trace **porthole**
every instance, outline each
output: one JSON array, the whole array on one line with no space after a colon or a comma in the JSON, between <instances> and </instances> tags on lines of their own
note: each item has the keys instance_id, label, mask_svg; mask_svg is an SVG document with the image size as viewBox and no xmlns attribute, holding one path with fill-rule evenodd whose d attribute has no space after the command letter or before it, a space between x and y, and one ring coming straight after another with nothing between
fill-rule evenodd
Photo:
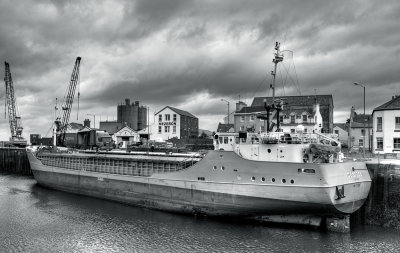
<instances>
[{"instance_id":1,"label":"porthole","mask_svg":"<svg viewBox=\"0 0 400 253\"><path fill-rule=\"evenodd\" d=\"M265 182L265 177L262 177L261 180L263 182Z\"/></svg>"},{"instance_id":2,"label":"porthole","mask_svg":"<svg viewBox=\"0 0 400 253\"><path fill-rule=\"evenodd\" d=\"M217 166L213 166L213 169L216 170L217 168Z\"/></svg>"},{"instance_id":3,"label":"porthole","mask_svg":"<svg viewBox=\"0 0 400 253\"><path fill-rule=\"evenodd\" d=\"M225 170L224 166L221 166L221 170L224 171Z\"/></svg>"},{"instance_id":4,"label":"porthole","mask_svg":"<svg viewBox=\"0 0 400 253\"><path fill-rule=\"evenodd\" d=\"M294 180L292 178L290 181L291 184L294 184Z\"/></svg>"},{"instance_id":5,"label":"porthole","mask_svg":"<svg viewBox=\"0 0 400 253\"><path fill-rule=\"evenodd\" d=\"M275 182L275 178L271 178L273 179L270 181Z\"/></svg>"},{"instance_id":6,"label":"porthole","mask_svg":"<svg viewBox=\"0 0 400 253\"><path fill-rule=\"evenodd\" d=\"M254 176L250 179L253 181L255 181L255 177Z\"/></svg>"},{"instance_id":7,"label":"porthole","mask_svg":"<svg viewBox=\"0 0 400 253\"><path fill-rule=\"evenodd\" d=\"M284 150L280 150L281 154L283 151Z\"/></svg>"},{"instance_id":8,"label":"porthole","mask_svg":"<svg viewBox=\"0 0 400 253\"><path fill-rule=\"evenodd\" d=\"M266 150L269 152L267 153L271 153L271 149Z\"/></svg>"},{"instance_id":9,"label":"porthole","mask_svg":"<svg viewBox=\"0 0 400 253\"><path fill-rule=\"evenodd\" d=\"M286 183L286 179L282 179L282 183Z\"/></svg>"}]
</instances>

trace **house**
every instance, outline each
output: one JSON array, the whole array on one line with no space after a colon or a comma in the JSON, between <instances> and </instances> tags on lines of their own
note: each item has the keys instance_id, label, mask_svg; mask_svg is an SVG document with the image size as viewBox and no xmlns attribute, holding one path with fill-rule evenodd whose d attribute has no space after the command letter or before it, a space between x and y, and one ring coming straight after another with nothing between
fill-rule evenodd
<instances>
[{"instance_id":1,"label":"house","mask_svg":"<svg viewBox=\"0 0 400 253\"><path fill-rule=\"evenodd\" d=\"M348 125L344 123L334 123L333 133L337 135L338 136L338 140L343 144L348 145L348 134L349 136L348 129Z\"/></svg>"},{"instance_id":2,"label":"house","mask_svg":"<svg viewBox=\"0 0 400 253\"><path fill-rule=\"evenodd\" d=\"M375 108L372 113L373 123L373 131L374 135L373 144L373 153L400 153L400 95L395 95L397 96L393 96L391 100Z\"/></svg>"},{"instance_id":3,"label":"house","mask_svg":"<svg viewBox=\"0 0 400 253\"><path fill-rule=\"evenodd\" d=\"M167 106L155 114L155 121L153 134L150 136L151 140L161 141L165 141L169 139L176 138L180 139L193 137L197 137L199 132L199 122L197 117L186 111L175 108L170 106Z\"/></svg>"},{"instance_id":4,"label":"house","mask_svg":"<svg viewBox=\"0 0 400 253\"><path fill-rule=\"evenodd\" d=\"M371 150L372 144L372 115L368 114L364 115L365 114L357 114L353 106L350 113L349 134L348 144L349 148L352 147L365 147L366 150ZM364 143L364 138L365 140L365 146ZM365 133L364 131L365 128Z\"/></svg>"},{"instance_id":5,"label":"house","mask_svg":"<svg viewBox=\"0 0 400 253\"><path fill-rule=\"evenodd\" d=\"M284 131L294 133L297 126L302 124L305 128L305 132L331 132L333 128L333 104L332 95L317 95L315 96L289 96L275 97L283 101L283 109L279 112L279 119L277 119L278 116L276 110L272 111L271 118L273 128L272 131L276 130L277 126L277 120L279 120L280 128ZM255 97L251 106L247 107L243 107L235 113L235 117L234 126L235 132L245 131L250 132L262 132L266 130L266 120L258 117L266 114L266 110L264 106L264 100L267 104L272 102L272 98L268 97Z\"/></svg>"},{"instance_id":6,"label":"house","mask_svg":"<svg viewBox=\"0 0 400 253\"><path fill-rule=\"evenodd\" d=\"M134 144L140 142L140 137L139 133L135 131L131 128L127 126L124 127L117 132L113 134L113 139L116 145L117 145L122 148L126 148L129 144Z\"/></svg>"}]
</instances>

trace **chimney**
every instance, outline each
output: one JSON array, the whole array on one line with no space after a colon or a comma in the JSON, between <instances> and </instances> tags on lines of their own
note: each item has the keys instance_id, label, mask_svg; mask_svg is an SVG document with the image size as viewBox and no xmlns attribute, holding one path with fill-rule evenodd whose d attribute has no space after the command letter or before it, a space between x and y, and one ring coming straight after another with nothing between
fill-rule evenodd
<instances>
[{"instance_id":1,"label":"chimney","mask_svg":"<svg viewBox=\"0 0 400 253\"><path fill-rule=\"evenodd\" d=\"M90 120L89 119L85 119L84 122L84 127L86 127L90 128Z\"/></svg>"},{"instance_id":2,"label":"chimney","mask_svg":"<svg viewBox=\"0 0 400 253\"><path fill-rule=\"evenodd\" d=\"M125 104L128 105L130 105L130 99L126 98L125 100Z\"/></svg>"},{"instance_id":3,"label":"chimney","mask_svg":"<svg viewBox=\"0 0 400 253\"><path fill-rule=\"evenodd\" d=\"M241 101L240 101L236 103L236 112L240 111L242 108L247 106L247 104Z\"/></svg>"}]
</instances>

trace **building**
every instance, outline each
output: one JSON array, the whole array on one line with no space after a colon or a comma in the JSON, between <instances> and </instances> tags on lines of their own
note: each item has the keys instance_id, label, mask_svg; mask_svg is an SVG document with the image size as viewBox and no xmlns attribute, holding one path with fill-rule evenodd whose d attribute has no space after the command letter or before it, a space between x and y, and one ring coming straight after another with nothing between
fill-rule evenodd
<instances>
[{"instance_id":1,"label":"building","mask_svg":"<svg viewBox=\"0 0 400 253\"><path fill-rule=\"evenodd\" d=\"M113 134L117 132L125 126L125 124L121 122L113 121L101 121L100 124L100 129L105 131L112 135Z\"/></svg>"},{"instance_id":2,"label":"building","mask_svg":"<svg viewBox=\"0 0 400 253\"><path fill-rule=\"evenodd\" d=\"M130 99L125 99L125 104L122 104L118 105L117 110L117 122L119 123L123 123L127 126L136 131L138 131L146 127L147 125L147 108L144 106L139 105L139 101L135 101L134 103L130 104Z\"/></svg>"},{"instance_id":3,"label":"building","mask_svg":"<svg viewBox=\"0 0 400 253\"><path fill-rule=\"evenodd\" d=\"M354 147L365 147L366 150L370 150L372 146L372 117L369 113L364 116L364 114L357 114L353 106L350 113L349 134L348 144L349 148ZM367 133L364 133L364 122L365 124L365 132ZM366 143L364 144L364 138Z\"/></svg>"},{"instance_id":4,"label":"building","mask_svg":"<svg viewBox=\"0 0 400 253\"><path fill-rule=\"evenodd\" d=\"M165 141L172 138L185 139L183 138L197 137L199 132L199 122L197 117L186 111L181 110L170 106L167 106L155 114L155 122L154 127L153 134L150 138L157 141Z\"/></svg>"},{"instance_id":5,"label":"building","mask_svg":"<svg viewBox=\"0 0 400 253\"><path fill-rule=\"evenodd\" d=\"M40 143L41 135L39 134L30 134L30 141L31 145L40 145Z\"/></svg>"},{"instance_id":6,"label":"building","mask_svg":"<svg viewBox=\"0 0 400 253\"><path fill-rule=\"evenodd\" d=\"M130 99L126 98L124 103L119 104L117 107L117 121L100 121L100 125L99 128L106 131L111 134L113 134L117 132L126 126L127 126L135 131L139 131L147 127L147 107L139 104L139 101L135 101L134 103L130 104Z\"/></svg>"},{"instance_id":7,"label":"building","mask_svg":"<svg viewBox=\"0 0 400 253\"><path fill-rule=\"evenodd\" d=\"M316 95L312 96L286 96L276 97L276 99L280 99L284 101L283 108L279 115L280 127L283 131L285 131L294 133L297 126L301 124L305 127L305 132L332 132L333 128L333 102L332 95ZM255 97L251 106L245 106L235 113L235 120L234 122L235 132L245 131L250 132L262 132L266 130L266 121L257 117L267 112L264 106L264 99L267 104L272 103L272 97ZM273 131L276 130L277 120L277 116L276 111L273 111L271 116L272 120Z\"/></svg>"},{"instance_id":8,"label":"building","mask_svg":"<svg viewBox=\"0 0 400 253\"><path fill-rule=\"evenodd\" d=\"M373 131L374 135L373 144L373 153L400 153L400 96L397 95L392 97L392 99L384 104L375 108L372 113L373 123Z\"/></svg>"},{"instance_id":9,"label":"building","mask_svg":"<svg viewBox=\"0 0 400 253\"><path fill-rule=\"evenodd\" d=\"M128 145L133 144L140 142L140 137L138 132L134 130L127 126L126 126L114 134L113 135L113 139L118 147L123 148L127 148Z\"/></svg>"},{"instance_id":10,"label":"building","mask_svg":"<svg viewBox=\"0 0 400 253\"><path fill-rule=\"evenodd\" d=\"M349 136L348 129L348 125L344 123L334 123L333 133L338 135L338 139L341 143L343 146L343 144L348 145L348 134Z\"/></svg>"}]
</instances>

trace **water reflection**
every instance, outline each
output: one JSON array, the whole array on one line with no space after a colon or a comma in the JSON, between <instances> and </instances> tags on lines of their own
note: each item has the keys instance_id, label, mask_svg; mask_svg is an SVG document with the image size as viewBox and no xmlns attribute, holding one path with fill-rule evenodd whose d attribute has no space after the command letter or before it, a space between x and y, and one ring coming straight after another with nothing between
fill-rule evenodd
<instances>
[{"instance_id":1,"label":"water reflection","mask_svg":"<svg viewBox=\"0 0 400 253\"><path fill-rule=\"evenodd\" d=\"M245 223L240 223L211 220L134 207L112 202L47 189L36 185L34 180L30 178L5 175L0 175L0 247L6 251L53 252L67 251L90 252L391 252L396 252L400 245L400 232L395 230L372 227L358 227L349 234L339 234L319 231L311 229L274 227Z\"/></svg>"}]
</instances>

